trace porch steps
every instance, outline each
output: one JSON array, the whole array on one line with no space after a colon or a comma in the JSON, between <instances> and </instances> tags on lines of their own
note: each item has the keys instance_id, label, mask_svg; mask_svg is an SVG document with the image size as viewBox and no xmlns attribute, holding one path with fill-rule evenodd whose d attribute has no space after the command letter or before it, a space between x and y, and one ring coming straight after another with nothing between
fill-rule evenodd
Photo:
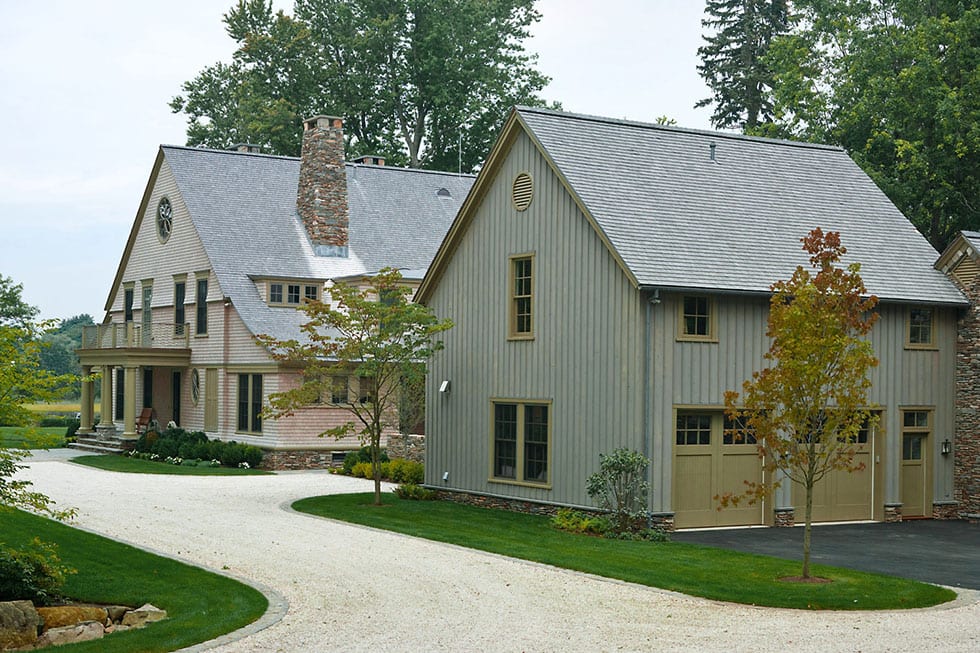
<instances>
[{"instance_id":1,"label":"porch steps","mask_svg":"<svg viewBox=\"0 0 980 653\"><path fill-rule=\"evenodd\" d=\"M121 455L134 448L135 442L110 435L101 437L94 435L78 435L76 442L68 444L69 448L95 453L114 454Z\"/></svg>"}]
</instances>

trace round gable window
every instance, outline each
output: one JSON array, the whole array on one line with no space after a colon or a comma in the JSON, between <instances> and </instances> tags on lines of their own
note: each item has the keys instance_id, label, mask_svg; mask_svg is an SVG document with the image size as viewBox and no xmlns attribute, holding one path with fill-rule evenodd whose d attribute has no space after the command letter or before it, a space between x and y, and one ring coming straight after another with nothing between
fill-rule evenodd
<instances>
[{"instance_id":1,"label":"round gable window","mask_svg":"<svg viewBox=\"0 0 980 653\"><path fill-rule=\"evenodd\" d=\"M531 203L533 196L533 181L531 177L528 173L523 172L518 174L513 183L512 192L512 202L517 211L525 211Z\"/></svg>"},{"instance_id":2,"label":"round gable window","mask_svg":"<svg viewBox=\"0 0 980 653\"><path fill-rule=\"evenodd\" d=\"M167 197L162 197L157 208L157 222L158 236L161 242L166 242L169 238L173 229L173 211L171 203Z\"/></svg>"}]
</instances>

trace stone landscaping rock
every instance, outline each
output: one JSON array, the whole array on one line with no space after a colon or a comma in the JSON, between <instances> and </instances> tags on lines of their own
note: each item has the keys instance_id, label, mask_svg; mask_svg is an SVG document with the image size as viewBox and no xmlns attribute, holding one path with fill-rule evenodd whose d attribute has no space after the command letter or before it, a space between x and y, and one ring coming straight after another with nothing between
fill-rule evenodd
<instances>
[{"instance_id":1,"label":"stone landscaping rock","mask_svg":"<svg viewBox=\"0 0 980 653\"><path fill-rule=\"evenodd\" d=\"M117 623L121 621L125 613L133 609L128 606L114 605L104 606L104 607L107 612L108 616L112 621Z\"/></svg>"},{"instance_id":2,"label":"stone landscaping rock","mask_svg":"<svg viewBox=\"0 0 980 653\"><path fill-rule=\"evenodd\" d=\"M31 645L36 641L38 628L41 622L40 617L34 608L33 603L29 601L10 601L8 602L0 602L0 650Z\"/></svg>"},{"instance_id":3,"label":"stone landscaping rock","mask_svg":"<svg viewBox=\"0 0 980 653\"><path fill-rule=\"evenodd\" d=\"M121 623L124 626L139 628L144 626L149 623L155 622L167 618L167 612L157 608L150 604L145 604L137 609L128 611L124 616Z\"/></svg>"},{"instance_id":4,"label":"stone landscaping rock","mask_svg":"<svg viewBox=\"0 0 980 653\"><path fill-rule=\"evenodd\" d=\"M49 629L36 639L33 647L38 648L49 646L55 646L100 639L104 636L105 628L102 623L95 621L88 621L73 625Z\"/></svg>"},{"instance_id":5,"label":"stone landscaping rock","mask_svg":"<svg viewBox=\"0 0 980 653\"><path fill-rule=\"evenodd\" d=\"M36 608L43 621L42 633L52 628L58 628L88 621L97 621L103 623L107 620L108 616L106 609L95 606L71 605L67 606L45 607Z\"/></svg>"}]
</instances>

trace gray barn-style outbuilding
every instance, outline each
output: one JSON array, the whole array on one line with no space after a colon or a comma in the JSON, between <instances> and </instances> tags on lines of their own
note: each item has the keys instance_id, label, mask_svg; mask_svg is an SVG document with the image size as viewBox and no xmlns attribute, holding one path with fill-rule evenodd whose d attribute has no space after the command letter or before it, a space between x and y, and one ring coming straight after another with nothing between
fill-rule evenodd
<instances>
[{"instance_id":1,"label":"gray barn-style outbuilding","mask_svg":"<svg viewBox=\"0 0 980 653\"><path fill-rule=\"evenodd\" d=\"M741 487L743 479L764 480L755 448L732 439L723 415L723 397L764 365L769 287L808 262L799 240L815 227L840 232L850 262L859 261L867 288L880 298L880 319L870 336L881 365L872 372L871 404L881 414L878 428L862 435L860 455L865 471L831 476L817 488L815 518L822 521L954 515L953 440L957 317L969 303L954 283L933 266L938 254L841 148L701 131L519 107L513 111L422 283L417 298L456 326L444 335L445 349L431 360L427 392L427 485L475 500L590 507L585 478L598 468L599 455L626 446L651 457L649 511L678 527L786 523L803 500L788 486L779 489L771 503L718 511L714 495Z\"/></svg>"}]
</instances>

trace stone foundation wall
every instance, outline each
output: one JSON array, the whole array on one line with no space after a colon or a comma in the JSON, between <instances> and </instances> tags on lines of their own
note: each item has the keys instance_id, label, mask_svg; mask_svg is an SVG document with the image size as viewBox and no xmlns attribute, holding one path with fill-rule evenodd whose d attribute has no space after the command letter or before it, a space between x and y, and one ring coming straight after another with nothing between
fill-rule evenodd
<instances>
[{"instance_id":1,"label":"stone foundation wall","mask_svg":"<svg viewBox=\"0 0 980 653\"><path fill-rule=\"evenodd\" d=\"M956 382L954 452L954 498L959 505L959 513L980 513L980 277L969 287L959 286L971 301L970 307L959 320L956 359Z\"/></svg>"},{"instance_id":2,"label":"stone foundation wall","mask_svg":"<svg viewBox=\"0 0 980 653\"><path fill-rule=\"evenodd\" d=\"M791 507L787 508L778 508L774 509L774 527L791 527L795 526L795 508Z\"/></svg>"},{"instance_id":3,"label":"stone foundation wall","mask_svg":"<svg viewBox=\"0 0 980 653\"><path fill-rule=\"evenodd\" d=\"M437 488L430 488L436 491L437 499L463 504L530 514L553 516L566 506L555 505L523 500L502 498L456 491L441 490ZM666 531L674 531L674 513L656 513L650 515L652 524ZM604 514L600 511L584 508L577 508L580 512L597 515Z\"/></svg>"},{"instance_id":4,"label":"stone foundation wall","mask_svg":"<svg viewBox=\"0 0 980 653\"><path fill-rule=\"evenodd\" d=\"M938 502L933 504L932 518L939 520L953 520L961 518L961 510L959 504L956 502Z\"/></svg>"},{"instance_id":5,"label":"stone foundation wall","mask_svg":"<svg viewBox=\"0 0 980 653\"><path fill-rule=\"evenodd\" d=\"M884 522L889 523L902 522L902 514L901 510L902 504L885 504L884 509Z\"/></svg>"},{"instance_id":6,"label":"stone foundation wall","mask_svg":"<svg viewBox=\"0 0 980 653\"><path fill-rule=\"evenodd\" d=\"M265 451L262 462L258 468L272 471L323 469L338 467L343 463L341 457L340 462L334 463L333 458L335 452L323 450L308 450L304 451Z\"/></svg>"},{"instance_id":7,"label":"stone foundation wall","mask_svg":"<svg viewBox=\"0 0 980 653\"><path fill-rule=\"evenodd\" d=\"M387 449L387 453L390 459L399 458L406 459L416 462L425 464L425 446L426 440L424 435L413 435L391 434L388 436Z\"/></svg>"}]
</instances>

